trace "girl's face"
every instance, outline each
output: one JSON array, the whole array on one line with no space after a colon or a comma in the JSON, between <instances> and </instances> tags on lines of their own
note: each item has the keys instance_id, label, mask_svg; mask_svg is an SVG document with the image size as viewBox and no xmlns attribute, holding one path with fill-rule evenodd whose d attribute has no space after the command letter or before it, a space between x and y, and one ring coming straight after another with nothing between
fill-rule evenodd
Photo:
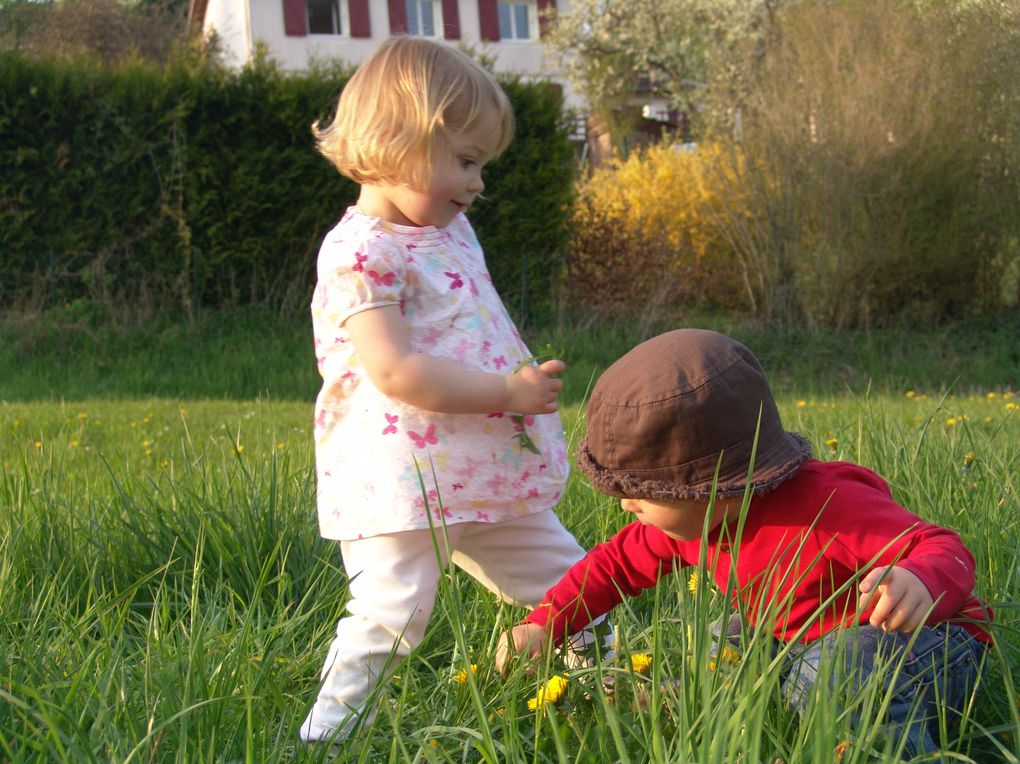
<instances>
[{"instance_id":1,"label":"girl's face","mask_svg":"<svg viewBox=\"0 0 1020 764\"><path fill-rule=\"evenodd\" d=\"M640 499L621 499L621 506L623 510L634 514L638 522L658 528L671 538L681 541L693 541L701 538L708 506L708 501L687 500L659 501ZM726 500L717 498L709 525L709 530L714 529L726 515L730 507ZM739 501L735 506L739 511Z\"/></svg>"},{"instance_id":2,"label":"girl's face","mask_svg":"<svg viewBox=\"0 0 1020 764\"><path fill-rule=\"evenodd\" d=\"M406 186L385 184L366 184L362 186L358 207L364 214L375 216L396 224L419 227L432 226L443 229L461 212L465 211L484 188L482 169L497 151L498 131L495 119L481 121L474 129L451 136L449 146L438 153L428 185L423 189L414 189Z\"/></svg>"}]
</instances>

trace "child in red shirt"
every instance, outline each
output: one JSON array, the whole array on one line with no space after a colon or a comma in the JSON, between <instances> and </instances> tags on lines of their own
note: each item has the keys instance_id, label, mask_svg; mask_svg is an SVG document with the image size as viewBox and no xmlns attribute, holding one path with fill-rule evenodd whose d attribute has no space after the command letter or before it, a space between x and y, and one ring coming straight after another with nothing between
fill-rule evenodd
<instances>
[{"instance_id":1,"label":"child in red shirt","mask_svg":"<svg viewBox=\"0 0 1020 764\"><path fill-rule=\"evenodd\" d=\"M587 410L588 430L578 454L579 467L596 489L621 499L621 508L637 519L573 566L508 639L515 650L538 656L549 638L557 642L615 606L626 596L634 596L677 568L699 565L703 530L707 528L705 568L748 616L751 628L768 631L778 641L804 644L788 662L783 683L784 696L796 709L805 710L824 655L842 655L858 686L866 680L877 660L908 651L888 713L890 730L905 756L937 750L939 708L950 720L960 713L976 686L987 643L990 612L973 594L975 560L956 533L925 522L895 502L885 481L873 472L854 463L814 461L806 438L784 430L764 373L751 352L738 342L715 332L682 328L641 343L611 366L596 384ZM497 655L497 666L506 667L510 651L504 642ZM752 498L737 538L744 491ZM748 486L748 464L755 461Z\"/></svg>"}]
</instances>

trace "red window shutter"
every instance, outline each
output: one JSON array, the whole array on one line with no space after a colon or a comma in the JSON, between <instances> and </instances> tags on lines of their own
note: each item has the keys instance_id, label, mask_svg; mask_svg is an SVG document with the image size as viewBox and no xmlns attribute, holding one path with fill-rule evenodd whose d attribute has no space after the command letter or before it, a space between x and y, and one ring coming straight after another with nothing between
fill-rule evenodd
<instances>
[{"instance_id":1,"label":"red window shutter","mask_svg":"<svg viewBox=\"0 0 1020 764\"><path fill-rule=\"evenodd\" d=\"M537 0L537 10L539 15L540 37L545 37L548 31L549 26L556 11L556 0Z\"/></svg>"},{"instance_id":2,"label":"red window shutter","mask_svg":"<svg viewBox=\"0 0 1020 764\"><path fill-rule=\"evenodd\" d=\"M405 0L388 0L390 35L406 34L408 31L407 14Z\"/></svg>"},{"instance_id":3,"label":"red window shutter","mask_svg":"<svg viewBox=\"0 0 1020 764\"><path fill-rule=\"evenodd\" d=\"M369 0L348 0L350 31L351 37L358 38L371 38L371 28L369 6Z\"/></svg>"},{"instance_id":4,"label":"red window shutter","mask_svg":"<svg viewBox=\"0 0 1020 764\"><path fill-rule=\"evenodd\" d=\"M442 13L444 28L444 38L456 40L461 38L460 27L458 0L442 0Z\"/></svg>"},{"instance_id":5,"label":"red window shutter","mask_svg":"<svg viewBox=\"0 0 1020 764\"><path fill-rule=\"evenodd\" d=\"M307 21L304 0L283 0L284 29L287 36L307 36Z\"/></svg>"},{"instance_id":6,"label":"red window shutter","mask_svg":"<svg viewBox=\"0 0 1020 764\"><path fill-rule=\"evenodd\" d=\"M483 41L496 42L500 40L498 8L498 0L478 0L478 5L480 33L480 37Z\"/></svg>"}]
</instances>

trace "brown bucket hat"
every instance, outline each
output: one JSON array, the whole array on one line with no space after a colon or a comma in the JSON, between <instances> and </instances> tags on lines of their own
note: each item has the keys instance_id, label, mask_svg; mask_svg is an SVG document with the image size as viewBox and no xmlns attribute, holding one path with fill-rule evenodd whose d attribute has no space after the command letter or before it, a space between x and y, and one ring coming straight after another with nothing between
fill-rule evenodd
<instances>
[{"instance_id":1,"label":"brown bucket hat","mask_svg":"<svg viewBox=\"0 0 1020 764\"><path fill-rule=\"evenodd\" d=\"M769 491L793 475L812 452L805 437L784 430L766 376L753 354L743 344L716 332L698 329L680 329L660 335L635 347L609 367L595 385L587 409L587 433L578 450L578 467L596 489L619 498L666 500L709 498L717 465L719 469L717 495L723 497L744 494L756 430L758 441L751 489L758 494Z\"/></svg>"}]
</instances>

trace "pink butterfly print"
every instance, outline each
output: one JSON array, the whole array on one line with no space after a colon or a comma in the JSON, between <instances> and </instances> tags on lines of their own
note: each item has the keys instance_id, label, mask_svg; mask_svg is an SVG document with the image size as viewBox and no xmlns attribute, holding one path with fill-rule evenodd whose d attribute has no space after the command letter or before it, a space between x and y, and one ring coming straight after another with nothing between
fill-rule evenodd
<instances>
[{"instance_id":1,"label":"pink butterfly print","mask_svg":"<svg viewBox=\"0 0 1020 764\"><path fill-rule=\"evenodd\" d=\"M320 428L324 427L326 422L326 414L325 410L320 410L316 416L315 421L315 427Z\"/></svg>"},{"instance_id":2,"label":"pink butterfly print","mask_svg":"<svg viewBox=\"0 0 1020 764\"><path fill-rule=\"evenodd\" d=\"M464 283L460 276L459 272L444 272L447 277L451 279L450 290L455 289L463 287Z\"/></svg>"},{"instance_id":3,"label":"pink butterfly print","mask_svg":"<svg viewBox=\"0 0 1020 764\"><path fill-rule=\"evenodd\" d=\"M392 415L388 413L384 413L385 418L389 424L382 430L382 435L394 433L398 432L395 423L399 420L399 415Z\"/></svg>"},{"instance_id":4,"label":"pink butterfly print","mask_svg":"<svg viewBox=\"0 0 1020 764\"><path fill-rule=\"evenodd\" d=\"M473 278L469 277L469 285L470 291L473 296L479 296L479 291L477 287Z\"/></svg>"},{"instance_id":5,"label":"pink butterfly print","mask_svg":"<svg viewBox=\"0 0 1020 764\"><path fill-rule=\"evenodd\" d=\"M539 466L539 471L543 471L543 470L547 469L547 465L545 463L541 463Z\"/></svg>"},{"instance_id":6,"label":"pink butterfly print","mask_svg":"<svg viewBox=\"0 0 1020 764\"><path fill-rule=\"evenodd\" d=\"M428 427L424 435L420 435L413 431L408 431L408 435L414 442L417 448L424 448L428 444L437 444L438 440L435 434L436 425L432 422Z\"/></svg>"},{"instance_id":7,"label":"pink butterfly print","mask_svg":"<svg viewBox=\"0 0 1020 764\"><path fill-rule=\"evenodd\" d=\"M490 522L490 516L486 513L479 511L477 511L476 515L476 519L481 522Z\"/></svg>"},{"instance_id":8,"label":"pink butterfly print","mask_svg":"<svg viewBox=\"0 0 1020 764\"><path fill-rule=\"evenodd\" d=\"M538 498L539 496L539 492L537 488L531 488L528 492L528 498Z\"/></svg>"},{"instance_id":9,"label":"pink butterfly print","mask_svg":"<svg viewBox=\"0 0 1020 764\"><path fill-rule=\"evenodd\" d=\"M351 268L355 272L364 272L364 264L368 259L368 255L363 255L359 252L355 253L356 264Z\"/></svg>"},{"instance_id":10,"label":"pink butterfly print","mask_svg":"<svg viewBox=\"0 0 1020 764\"><path fill-rule=\"evenodd\" d=\"M455 474L461 477L469 479L474 477L475 472L481 463L476 461L472 458L468 457L465 462L465 467L459 470L455 470Z\"/></svg>"},{"instance_id":11,"label":"pink butterfly print","mask_svg":"<svg viewBox=\"0 0 1020 764\"><path fill-rule=\"evenodd\" d=\"M483 353L488 353L491 348L491 343L488 339L482 342L482 348L481 348Z\"/></svg>"},{"instance_id":12,"label":"pink butterfly print","mask_svg":"<svg viewBox=\"0 0 1020 764\"><path fill-rule=\"evenodd\" d=\"M458 344L453 350L453 352L462 363L463 361L464 363L466 352L476 346L475 344L463 337Z\"/></svg>"},{"instance_id":13,"label":"pink butterfly print","mask_svg":"<svg viewBox=\"0 0 1020 764\"><path fill-rule=\"evenodd\" d=\"M377 285L388 286L392 286L396 275L392 272L388 272L381 276L374 270L370 270L365 274Z\"/></svg>"},{"instance_id":14,"label":"pink butterfly print","mask_svg":"<svg viewBox=\"0 0 1020 764\"><path fill-rule=\"evenodd\" d=\"M424 335L422 338L423 343L429 346L435 346L443 336L443 334L438 328L430 328Z\"/></svg>"},{"instance_id":15,"label":"pink butterfly print","mask_svg":"<svg viewBox=\"0 0 1020 764\"><path fill-rule=\"evenodd\" d=\"M316 360L318 369L321 369L326 360L326 358L317 356Z\"/></svg>"},{"instance_id":16,"label":"pink butterfly print","mask_svg":"<svg viewBox=\"0 0 1020 764\"><path fill-rule=\"evenodd\" d=\"M497 370L504 366L509 366L508 362L504 356L500 355L492 359L495 366Z\"/></svg>"},{"instance_id":17,"label":"pink butterfly print","mask_svg":"<svg viewBox=\"0 0 1020 764\"><path fill-rule=\"evenodd\" d=\"M342 380L352 381L358 377L353 371L348 370L348 371L344 373L341 377Z\"/></svg>"},{"instance_id":18,"label":"pink butterfly print","mask_svg":"<svg viewBox=\"0 0 1020 764\"><path fill-rule=\"evenodd\" d=\"M463 490L465 487L463 483L459 482L452 483L452 487L454 491L459 490Z\"/></svg>"},{"instance_id":19,"label":"pink butterfly print","mask_svg":"<svg viewBox=\"0 0 1020 764\"><path fill-rule=\"evenodd\" d=\"M449 519L453 517L451 510L445 506L441 507L437 504L433 509L433 513L438 520L441 514L444 517ZM432 493L434 493L430 491L430 499Z\"/></svg>"},{"instance_id":20,"label":"pink butterfly print","mask_svg":"<svg viewBox=\"0 0 1020 764\"><path fill-rule=\"evenodd\" d=\"M502 475L497 474L485 483L488 488L495 493L501 490L507 481Z\"/></svg>"}]
</instances>

